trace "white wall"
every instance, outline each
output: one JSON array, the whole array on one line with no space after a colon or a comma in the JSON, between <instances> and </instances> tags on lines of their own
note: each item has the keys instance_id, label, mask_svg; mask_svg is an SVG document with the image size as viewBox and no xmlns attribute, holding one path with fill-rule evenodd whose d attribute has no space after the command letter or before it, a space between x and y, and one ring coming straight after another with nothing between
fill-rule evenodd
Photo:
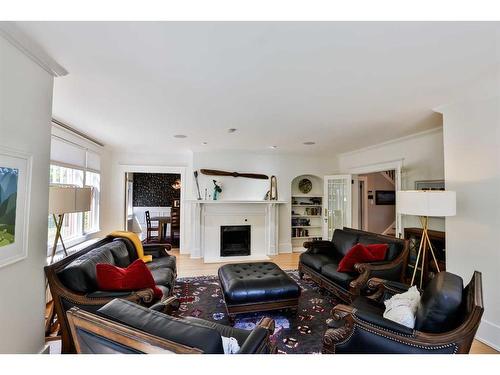
<instances>
[{"instance_id":1,"label":"white wall","mask_svg":"<svg viewBox=\"0 0 500 375\"><path fill-rule=\"evenodd\" d=\"M500 350L500 250L498 243L500 227L500 74L497 70L485 76L463 91L469 93L467 98L442 108L444 119L444 158L447 189L457 191L457 216L446 218L447 238L447 270L463 277L464 282L468 282L474 270L482 271L485 310L477 338Z\"/></svg>"},{"instance_id":2,"label":"white wall","mask_svg":"<svg viewBox=\"0 0 500 375\"><path fill-rule=\"evenodd\" d=\"M0 353L37 353L44 347L44 329L45 285L43 272L46 256L48 205L48 188L51 118L53 77L0 36L0 145L33 154L32 187L30 205L28 248L28 258L0 269Z\"/></svg>"},{"instance_id":3,"label":"white wall","mask_svg":"<svg viewBox=\"0 0 500 375\"><path fill-rule=\"evenodd\" d=\"M415 181L422 180L429 180L444 179L443 133L441 128L398 139L388 142L363 149L339 155L339 172L344 173L349 173L351 169L378 163L386 162L403 159L402 183L401 190L410 190L415 189ZM417 217L402 217L402 227L421 227ZM438 218L430 218L429 223L431 229L444 231L444 219Z\"/></svg>"},{"instance_id":4,"label":"white wall","mask_svg":"<svg viewBox=\"0 0 500 375\"><path fill-rule=\"evenodd\" d=\"M310 174L321 177L332 172L337 168L336 161L329 158L306 157L294 155L254 154L234 152L206 152L204 153L194 153L193 158L193 167L196 171L202 168L230 171L265 174L269 176L273 175L277 176L278 194L278 199L287 201L289 203L280 205L279 216L279 252L292 252L291 237L291 209L290 202L292 181L297 175ZM201 193L203 198L205 188L213 194L213 178L223 183L221 199L263 199L266 192L269 188L269 180L261 180L242 178L207 176L199 174L199 180ZM198 194L193 193L193 199ZM197 189L193 186L193 192Z\"/></svg>"}]
</instances>

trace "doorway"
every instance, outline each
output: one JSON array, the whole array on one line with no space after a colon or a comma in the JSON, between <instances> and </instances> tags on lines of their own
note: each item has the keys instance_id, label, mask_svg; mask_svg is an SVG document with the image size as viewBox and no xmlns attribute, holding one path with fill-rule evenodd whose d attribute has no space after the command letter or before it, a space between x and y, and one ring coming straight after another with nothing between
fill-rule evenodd
<instances>
[{"instance_id":1,"label":"doorway","mask_svg":"<svg viewBox=\"0 0 500 375\"><path fill-rule=\"evenodd\" d=\"M171 244L173 248L178 248L180 243L181 201L181 187L182 185L181 174L175 173L131 172L125 172L125 202L126 212L125 229L137 233L143 242L167 243Z\"/></svg>"},{"instance_id":2,"label":"doorway","mask_svg":"<svg viewBox=\"0 0 500 375\"><path fill-rule=\"evenodd\" d=\"M368 212L368 207L381 206L389 206L394 213L394 225L389 229L389 222L387 227L383 229L374 228L376 232L383 232L398 237L402 237L401 219L401 215L397 213L397 202L395 198L395 192L401 190L401 177L404 159L398 159L398 160L376 163L349 169L350 176L352 176L353 185L352 194L352 214L353 218L352 223L353 228L366 230L373 229L365 219L360 226L360 203L364 209L364 212ZM363 177L371 174L385 174L390 181L386 192L379 188L368 188L368 180ZM360 194L359 185L358 183L360 179L364 182L364 195ZM360 202L360 196L364 196L364 199Z\"/></svg>"},{"instance_id":3,"label":"doorway","mask_svg":"<svg viewBox=\"0 0 500 375\"><path fill-rule=\"evenodd\" d=\"M358 209L358 228L370 232L393 236L396 236L396 231L395 190L396 192L395 170L390 170L361 174L357 176L359 193L357 205Z\"/></svg>"}]
</instances>

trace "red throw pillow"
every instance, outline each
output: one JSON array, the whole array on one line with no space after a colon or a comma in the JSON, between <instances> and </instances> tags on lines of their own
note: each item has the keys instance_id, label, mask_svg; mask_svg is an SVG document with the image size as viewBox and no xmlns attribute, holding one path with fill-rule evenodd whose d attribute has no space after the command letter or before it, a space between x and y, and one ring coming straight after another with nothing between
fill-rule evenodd
<instances>
[{"instance_id":1,"label":"red throw pillow","mask_svg":"<svg viewBox=\"0 0 500 375\"><path fill-rule=\"evenodd\" d=\"M363 245L368 248L368 249L371 253L376 259L376 261L380 261L385 259L387 250L388 250L388 244L365 244L367 245Z\"/></svg>"},{"instance_id":2,"label":"red throw pillow","mask_svg":"<svg viewBox=\"0 0 500 375\"><path fill-rule=\"evenodd\" d=\"M161 298L163 295L162 291L156 286L154 279L150 271L141 259L137 259L126 268L122 268L108 264L97 264L96 267L97 283L100 290L113 291L131 291L149 288L153 289L156 298Z\"/></svg>"},{"instance_id":3,"label":"red throw pillow","mask_svg":"<svg viewBox=\"0 0 500 375\"><path fill-rule=\"evenodd\" d=\"M339 263L337 270L339 272L355 272L354 265L357 263L361 263L372 262L376 260L375 256L369 251L367 247L363 245L358 243L351 248L342 259Z\"/></svg>"}]
</instances>

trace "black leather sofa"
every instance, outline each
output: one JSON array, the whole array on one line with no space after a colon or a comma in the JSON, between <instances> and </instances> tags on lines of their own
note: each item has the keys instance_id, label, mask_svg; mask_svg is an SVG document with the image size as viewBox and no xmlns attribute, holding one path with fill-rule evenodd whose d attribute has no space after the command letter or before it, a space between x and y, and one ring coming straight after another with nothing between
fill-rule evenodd
<instances>
[{"instance_id":1,"label":"black leather sofa","mask_svg":"<svg viewBox=\"0 0 500 375\"><path fill-rule=\"evenodd\" d=\"M299 262L299 274L301 278L306 274L322 287L326 288L346 302L350 303L356 296L360 295L368 280L372 277L377 277L389 280L402 281L407 262L409 248L407 240L402 239L344 227L345 228L335 230L331 241L313 241L305 242L304 247L308 249L301 254ZM354 266L356 272L350 273L337 272L338 265L343 256L357 243L368 244L385 243L389 245L385 260L377 262L365 263L359 263Z\"/></svg>"},{"instance_id":2,"label":"black leather sofa","mask_svg":"<svg viewBox=\"0 0 500 375\"><path fill-rule=\"evenodd\" d=\"M115 299L102 307L94 314L73 307L68 313L68 319L77 353L90 354L109 354L113 353L126 354L159 353L224 354L221 336L236 338L240 347L238 354L270 354L276 352L276 347L271 343L270 338L275 328L273 319L263 317L253 330L244 330L222 325L193 317L176 318L163 313L169 302L161 302L149 308L121 299Z\"/></svg>"},{"instance_id":3,"label":"black leather sofa","mask_svg":"<svg viewBox=\"0 0 500 375\"><path fill-rule=\"evenodd\" d=\"M323 353L330 354L338 353L373 354L443 354L468 353L481 320L484 309L483 305L481 273L476 271L470 283L464 289L462 280L459 276L446 272L440 272L430 282L422 293L420 303L417 310L414 330L384 318L384 301L395 294L404 292L410 287L401 283L372 278L367 285L375 292L370 297L358 296L351 306L338 305L333 308L331 321L323 339Z\"/></svg>"},{"instance_id":4,"label":"black leather sofa","mask_svg":"<svg viewBox=\"0 0 500 375\"><path fill-rule=\"evenodd\" d=\"M156 302L151 288L135 291L125 291L115 292L98 290L96 278L96 264L101 263L111 264L120 267L126 267L138 258L135 248L129 239L108 237L88 247L57 262L45 267L45 272L53 299L56 313L61 327L62 347L62 353L73 353L75 349L69 331L65 313L75 306L87 311L94 312L115 298L120 298L141 304L150 305ZM153 262L146 263L152 274L157 286L163 293L163 298L172 295L176 277L176 262L175 257L168 254L171 245L144 244L145 255L153 255Z\"/></svg>"}]
</instances>

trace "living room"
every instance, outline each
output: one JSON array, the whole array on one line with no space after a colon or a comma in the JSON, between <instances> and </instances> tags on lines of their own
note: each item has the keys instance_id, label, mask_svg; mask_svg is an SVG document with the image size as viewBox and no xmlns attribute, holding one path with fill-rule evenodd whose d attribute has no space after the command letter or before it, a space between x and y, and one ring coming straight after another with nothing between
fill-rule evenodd
<instances>
[{"instance_id":1,"label":"living room","mask_svg":"<svg viewBox=\"0 0 500 375\"><path fill-rule=\"evenodd\" d=\"M0 162L0 291L6 302L0 310L0 353L20 354L181 353L324 354L332 363L345 354L498 354L500 347L500 302L497 290L499 255L495 247L500 164L499 151L500 66L497 53L500 22L316 22L128 21L124 22L26 21L16 17L0 22L0 77L1 129Z\"/></svg>"}]
</instances>

